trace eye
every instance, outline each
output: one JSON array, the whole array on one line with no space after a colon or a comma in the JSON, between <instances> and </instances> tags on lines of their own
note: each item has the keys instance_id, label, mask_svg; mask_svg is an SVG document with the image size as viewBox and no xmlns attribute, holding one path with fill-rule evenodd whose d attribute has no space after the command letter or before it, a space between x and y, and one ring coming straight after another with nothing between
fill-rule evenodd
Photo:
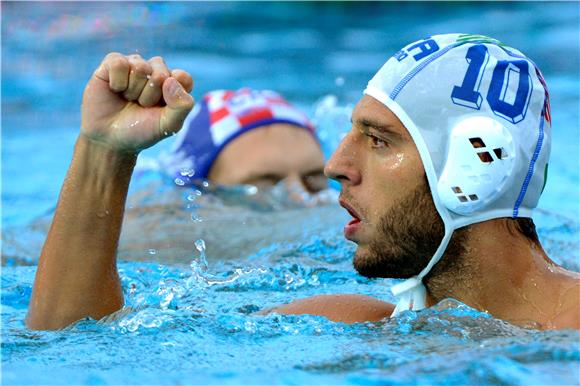
<instances>
[{"instance_id":1,"label":"eye","mask_svg":"<svg viewBox=\"0 0 580 386\"><path fill-rule=\"evenodd\" d=\"M308 190L309 193L316 193L328 187L328 181L326 177L322 171L318 172L312 173L311 174L303 176L302 179L304 187Z\"/></svg>"},{"instance_id":2,"label":"eye","mask_svg":"<svg viewBox=\"0 0 580 386\"><path fill-rule=\"evenodd\" d=\"M379 138L371 134L367 134L367 135L369 138L371 143L371 147L376 148L384 148L388 147L388 143L386 141Z\"/></svg>"},{"instance_id":3,"label":"eye","mask_svg":"<svg viewBox=\"0 0 580 386\"><path fill-rule=\"evenodd\" d=\"M282 178L278 176L274 175L263 175L251 179L244 182L246 184L254 185L255 186L259 188L265 188L273 186L280 182Z\"/></svg>"}]
</instances>

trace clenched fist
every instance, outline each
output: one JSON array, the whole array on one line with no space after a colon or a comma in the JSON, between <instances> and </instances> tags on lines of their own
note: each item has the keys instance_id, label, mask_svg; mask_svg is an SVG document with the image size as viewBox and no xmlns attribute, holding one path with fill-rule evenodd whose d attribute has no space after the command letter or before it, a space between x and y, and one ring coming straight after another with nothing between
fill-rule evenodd
<instances>
[{"instance_id":1,"label":"clenched fist","mask_svg":"<svg viewBox=\"0 0 580 386\"><path fill-rule=\"evenodd\" d=\"M180 70L170 70L160 56L145 60L138 55L127 56L117 53L110 53L104 59L98 68L93 74L84 91L82 109L81 135L92 141L97 142L113 150L121 152L136 153L155 144L162 139L173 134L179 130L194 104L193 98L189 94L193 85L193 80L187 72Z\"/></svg>"}]
</instances>

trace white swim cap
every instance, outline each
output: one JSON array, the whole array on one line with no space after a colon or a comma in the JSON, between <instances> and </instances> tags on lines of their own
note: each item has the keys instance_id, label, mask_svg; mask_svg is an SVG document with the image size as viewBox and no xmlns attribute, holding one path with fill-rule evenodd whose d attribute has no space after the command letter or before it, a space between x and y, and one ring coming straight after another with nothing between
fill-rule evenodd
<instances>
[{"instance_id":1,"label":"white swim cap","mask_svg":"<svg viewBox=\"0 0 580 386\"><path fill-rule=\"evenodd\" d=\"M443 255L454 230L467 225L501 217L531 217L532 209L536 207L545 182L550 148L551 123L548 91L543 76L535 64L518 50L506 46L494 39L479 35L447 34L437 35L411 44L394 54L369 82L364 92L387 106L404 124L416 144L423 163L435 205L445 225L445 235L434 256L420 274L394 286L392 292L400 298L393 316L405 310L425 308L426 292L422 280Z\"/></svg>"}]
</instances>

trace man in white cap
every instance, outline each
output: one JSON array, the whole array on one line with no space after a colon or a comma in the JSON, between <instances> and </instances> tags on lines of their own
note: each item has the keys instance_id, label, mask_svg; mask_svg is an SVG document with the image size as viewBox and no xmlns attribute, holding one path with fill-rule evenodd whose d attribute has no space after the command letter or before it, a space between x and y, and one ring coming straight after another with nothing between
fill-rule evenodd
<instances>
[{"instance_id":1,"label":"man in white cap","mask_svg":"<svg viewBox=\"0 0 580 386\"><path fill-rule=\"evenodd\" d=\"M542 249L530 217L545 183L550 137L549 95L540 71L520 52L484 36L452 34L431 37L411 44L393 55L372 79L352 114L353 126L327 165L326 174L342 184L340 203L354 218L345 227L345 236L358 244L353 265L364 276L404 278L392 291L400 298L396 308L380 300L356 295L330 295L303 299L273 310L282 313L310 313L345 322L374 321L409 310L420 310L450 296L496 317L518 324L546 329L580 328L580 276L554 264ZM116 268L115 254L127 187L137 152L178 129L193 103L187 92L192 80L182 72L161 68L167 76L156 88L155 98L139 84L130 71L156 79L156 63L149 64L141 59L115 55L107 57L85 90L82 128L75 154L40 261L27 320L29 328L57 329L88 315L97 319L123 307L123 298ZM162 98L168 106L156 106Z\"/></svg>"}]
</instances>

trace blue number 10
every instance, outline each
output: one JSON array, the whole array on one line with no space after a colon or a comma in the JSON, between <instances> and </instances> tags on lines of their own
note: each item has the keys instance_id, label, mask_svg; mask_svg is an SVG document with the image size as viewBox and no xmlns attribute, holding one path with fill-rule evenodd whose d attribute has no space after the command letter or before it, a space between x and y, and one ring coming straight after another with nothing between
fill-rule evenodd
<instances>
[{"instance_id":1,"label":"blue number 10","mask_svg":"<svg viewBox=\"0 0 580 386\"><path fill-rule=\"evenodd\" d=\"M525 60L515 60L511 61L503 60L497 62L493 72L486 99L492 111L497 115L515 124L524 119L526 113L533 88L529 70L529 63ZM454 86L451 96L453 103L478 110L480 109L483 99L479 91L485 68L489 59L487 47L483 45L474 45L469 48L466 54L466 59L469 64L461 86ZM509 84L514 82L517 77L517 88L515 94Z\"/></svg>"},{"instance_id":2,"label":"blue number 10","mask_svg":"<svg viewBox=\"0 0 580 386\"><path fill-rule=\"evenodd\" d=\"M482 101L482 95L478 92L486 65L489 59L489 55L486 46L482 45L474 45L469 48L466 54L466 59L469 64L468 68L461 86L454 86L451 96L452 100L456 104L475 109L480 109Z\"/></svg>"}]
</instances>

